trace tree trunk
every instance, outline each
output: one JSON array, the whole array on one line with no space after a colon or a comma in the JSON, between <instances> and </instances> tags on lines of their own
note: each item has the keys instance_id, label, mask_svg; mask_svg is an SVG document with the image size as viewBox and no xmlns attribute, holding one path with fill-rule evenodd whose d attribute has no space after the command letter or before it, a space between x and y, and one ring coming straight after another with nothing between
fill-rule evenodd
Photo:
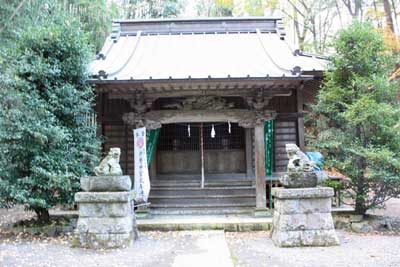
<instances>
[{"instance_id":1,"label":"tree trunk","mask_svg":"<svg viewBox=\"0 0 400 267\"><path fill-rule=\"evenodd\" d=\"M392 6L391 4L393 15L394 13L394 24L395 26L394 25L395 30L397 30L398 32L399 27L398 23L398 19L396 6L394 0L391 0L391 2Z\"/></svg>"},{"instance_id":2,"label":"tree trunk","mask_svg":"<svg viewBox=\"0 0 400 267\"><path fill-rule=\"evenodd\" d=\"M365 205L365 197L363 187L364 187L363 182L358 181L358 183L356 191L355 210L356 215L357 214L364 215L366 212L367 211ZM360 177L359 180L362 180Z\"/></svg>"},{"instance_id":3,"label":"tree trunk","mask_svg":"<svg viewBox=\"0 0 400 267\"><path fill-rule=\"evenodd\" d=\"M37 216L38 221L41 222L48 222L50 221L50 217L48 209L40 208L35 208L34 210Z\"/></svg>"},{"instance_id":4,"label":"tree trunk","mask_svg":"<svg viewBox=\"0 0 400 267\"><path fill-rule=\"evenodd\" d=\"M394 34L394 26L392 17L391 12L392 14L390 5L389 0L383 0L384 6L385 15L386 19L386 25Z\"/></svg>"}]
</instances>

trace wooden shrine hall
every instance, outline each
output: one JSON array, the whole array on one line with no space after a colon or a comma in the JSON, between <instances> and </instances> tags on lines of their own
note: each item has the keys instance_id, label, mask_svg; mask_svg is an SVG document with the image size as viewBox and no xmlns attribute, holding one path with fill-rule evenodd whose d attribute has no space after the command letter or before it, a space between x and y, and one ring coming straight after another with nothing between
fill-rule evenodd
<instances>
[{"instance_id":1,"label":"wooden shrine hall","mask_svg":"<svg viewBox=\"0 0 400 267\"><path fill-rule=\"evenodd\" d=\"M149 167L152 187L150 194L150 212L156 214L171 213L175 214L220 213L259 211L267 209L268 196L266 192L270 177L266 176L265 136L264 127L266 121L273 121L272 160L272 179L276 179L281 171L285 171L287 162L285 144L294 143L304 150L304 122L303 115L307 102L311 101L322 80L323 71L327 63L324 58L294 50L288 45L281 19L273 18L212 18L204 19L117 20L113 22L112 32L91 67L91 82L95 87L97 94L96 106L98 123L98 134L104 138L103 150L107 152L110 147L121 147L121 165L125 174L134 175L133 142L132 129L145 126L147 130L160 129L156 148Z\"/></svg>"}]
</instances>

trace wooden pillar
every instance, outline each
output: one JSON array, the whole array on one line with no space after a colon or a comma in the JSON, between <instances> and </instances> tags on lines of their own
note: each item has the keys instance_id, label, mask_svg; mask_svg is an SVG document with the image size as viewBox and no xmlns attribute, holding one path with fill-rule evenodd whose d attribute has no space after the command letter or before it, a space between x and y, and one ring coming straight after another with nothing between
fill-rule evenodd
<instances>
[{"instance_id":1,"label":"wooden pillar","mask_svg":"<svg viewBox=\"0 0 400 267\"><path fill-rule=\"evenodd\" d=\"M305 149L305 143L304 126L303 107L303 102L304 104L303 97L303 86L300 86L296 92L297 98L297 111L299 115L297 120L298 120L297 124L298 128L298 137L299 147L303 152Z\"/></svg>"},{"instance_id":2,"label":"wooden pillar","mask_svg":"<svg viewBox=\"0 0 400 267\"><path fill-rule=\"evenodd\" d=\"M253 177L252 155L252 145L251 128L245 128L245 136L246 162L246 177L249 178Z\"/></svg>"},{"instance_id":3,"label":"wooden pillar","mask_svg":"<svg viewBox=\"0 0 400 267\"><path fill-rule=\"evenodd\" d=\"M264 124L257 124L254 131L255 135L254 134L255 140L255 165L256 187L256 209L266 209L266 199L265 166L265 153L264 130Z\"/></svg>"},{"instance_id":4,"label":"wooden pillar","mask_svg":"<svg viewBox=\"0 0 400 267\"><path fill-rule=\"evenodd\" d=\"M103 127L102 122L103 124L104 106L103 93L99 91L97 91L96 94L96 105L95 109L97 117L97 126L96 133L97 137L99 137L103 136Z\"/></svg>"}]
</instances>

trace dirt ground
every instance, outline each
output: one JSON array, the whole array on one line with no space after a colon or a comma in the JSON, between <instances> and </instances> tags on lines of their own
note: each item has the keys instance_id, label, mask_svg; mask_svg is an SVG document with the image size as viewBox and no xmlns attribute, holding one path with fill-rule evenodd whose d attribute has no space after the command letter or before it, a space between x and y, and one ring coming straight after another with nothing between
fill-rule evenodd
<instances>
[{"instance_id":1,"label":"dirt ground","mask_svg":"<svg viewBox=\"0 0 400 267\"><path fill-rule=\"evenodd\" d=\"M10 238L0 240L0 266L6 267L27 266L56 267L84 266L88 267L105 266L144 266L154 267L175 266L176 258L181 255L190 255L199 250L196 246L197 232L143 232L140 239L128 248L108 251L96 251L70 247L69 238L44 239ZM283 266L300 267L362 266L369 267L400 267L400 236L364 235L353 234L342 231L338 231L341 246L324 248L278 248L273 245L268 232L225 233L225 238L231 253L232 265L240 267L254 266L285 267ZM217 266L208 263L207 267Z\"/></svg>"},{"instance_id":2,"label":"dirt ground","mask_svg":"<svg viewBox=\"0 0 400 267\"><path fill-rule=\"evenodd\" d=\"M340 246L316 248L279 248L274 246L267 233L263 232L237 233L226 233L226 239L231 250L231 254L235 261L237 266L244 267L257 266L280 267L288 266L293 267L351 267L400 267L400 236L364 235L353 234L341 230L337 231L341 244Z\"/></svg>"},{"instance_id":3,"label":"dirt ground","mask_svg":"<svg viewBox=\"0 0 400 267\"><path fill-rule=\"evenodd\" d=\"M0 209L0 267L27 266L38 266L42 267L55 266L59 267L68 266L83 266L88 267L107 266L149 266L154 267L173 266L179 256L201 252L196 244L200 236L199 232L142 232L139 240L128 248L108 251L96 251L70 247L70 237L47 238L25 235L10 235L5 233L5 229L9 224L22 219L29 219L33 217L33 213L25 211L20 206L11 210ZM363 235L337 230L341 245L336 247L314 248L278 248L274 246L267 232L226 233L224 238L230 250L232 265L240 267L254 266L283 267L283 266L300 267L350 266L355 267L400 267L400 235L369 234ZM388 202L385 210L373 210L372 214L396 217L400 217L400 199L395 199ZM203 266L211 267L215 265L208 264Z\"/></svg>"},{"instance_id":4,"label":"dirt ground","mask_svg":"<svg viewBox=\"0 0 400 267\"><path fill-rule=\"evenodd\" d=\"M140 239L128 248L103 251L99 250L97 251L70 247L69 238L38 239L14 238L0 240L0 266L5 267L30 266L51 267L55 266L60 267L82 266L89 267L95 267L100 266L111 267L116 266L120 267L129 266L139 267L144 266L172 266L175 258L186 251L193 251L196 237L189 232L172 232L168 233L148 232L141 235Z\"/></svg>"}]
</instances>

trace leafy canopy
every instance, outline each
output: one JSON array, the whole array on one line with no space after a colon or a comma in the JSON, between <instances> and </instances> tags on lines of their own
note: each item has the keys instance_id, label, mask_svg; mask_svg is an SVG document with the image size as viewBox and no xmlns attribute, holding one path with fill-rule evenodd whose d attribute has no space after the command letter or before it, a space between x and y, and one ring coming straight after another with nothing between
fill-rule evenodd
<instances>
[{"instance_id":1,"label":"leafy canopy","mask_svg":"<svg viewBox=\"0 0 400 267\"><path fill-rule=\"evenodd\" d=\"M389 80L397 56L386 51L382 35L373 29L371 24L355 22L349 27L340 31L334 43L336 53L331 59L330 69L326 74L325 82L318 96L318 103L313 107L314 115L318 118L317 125L319 133L314 145L318 149L324 151L329 166L334 167L347 176L352 179L352 184L357 212L362 214L371 208L382 206L388 198L400 196L400 110L397 100L398 82Z\"/></svg>"}]
</instances>

